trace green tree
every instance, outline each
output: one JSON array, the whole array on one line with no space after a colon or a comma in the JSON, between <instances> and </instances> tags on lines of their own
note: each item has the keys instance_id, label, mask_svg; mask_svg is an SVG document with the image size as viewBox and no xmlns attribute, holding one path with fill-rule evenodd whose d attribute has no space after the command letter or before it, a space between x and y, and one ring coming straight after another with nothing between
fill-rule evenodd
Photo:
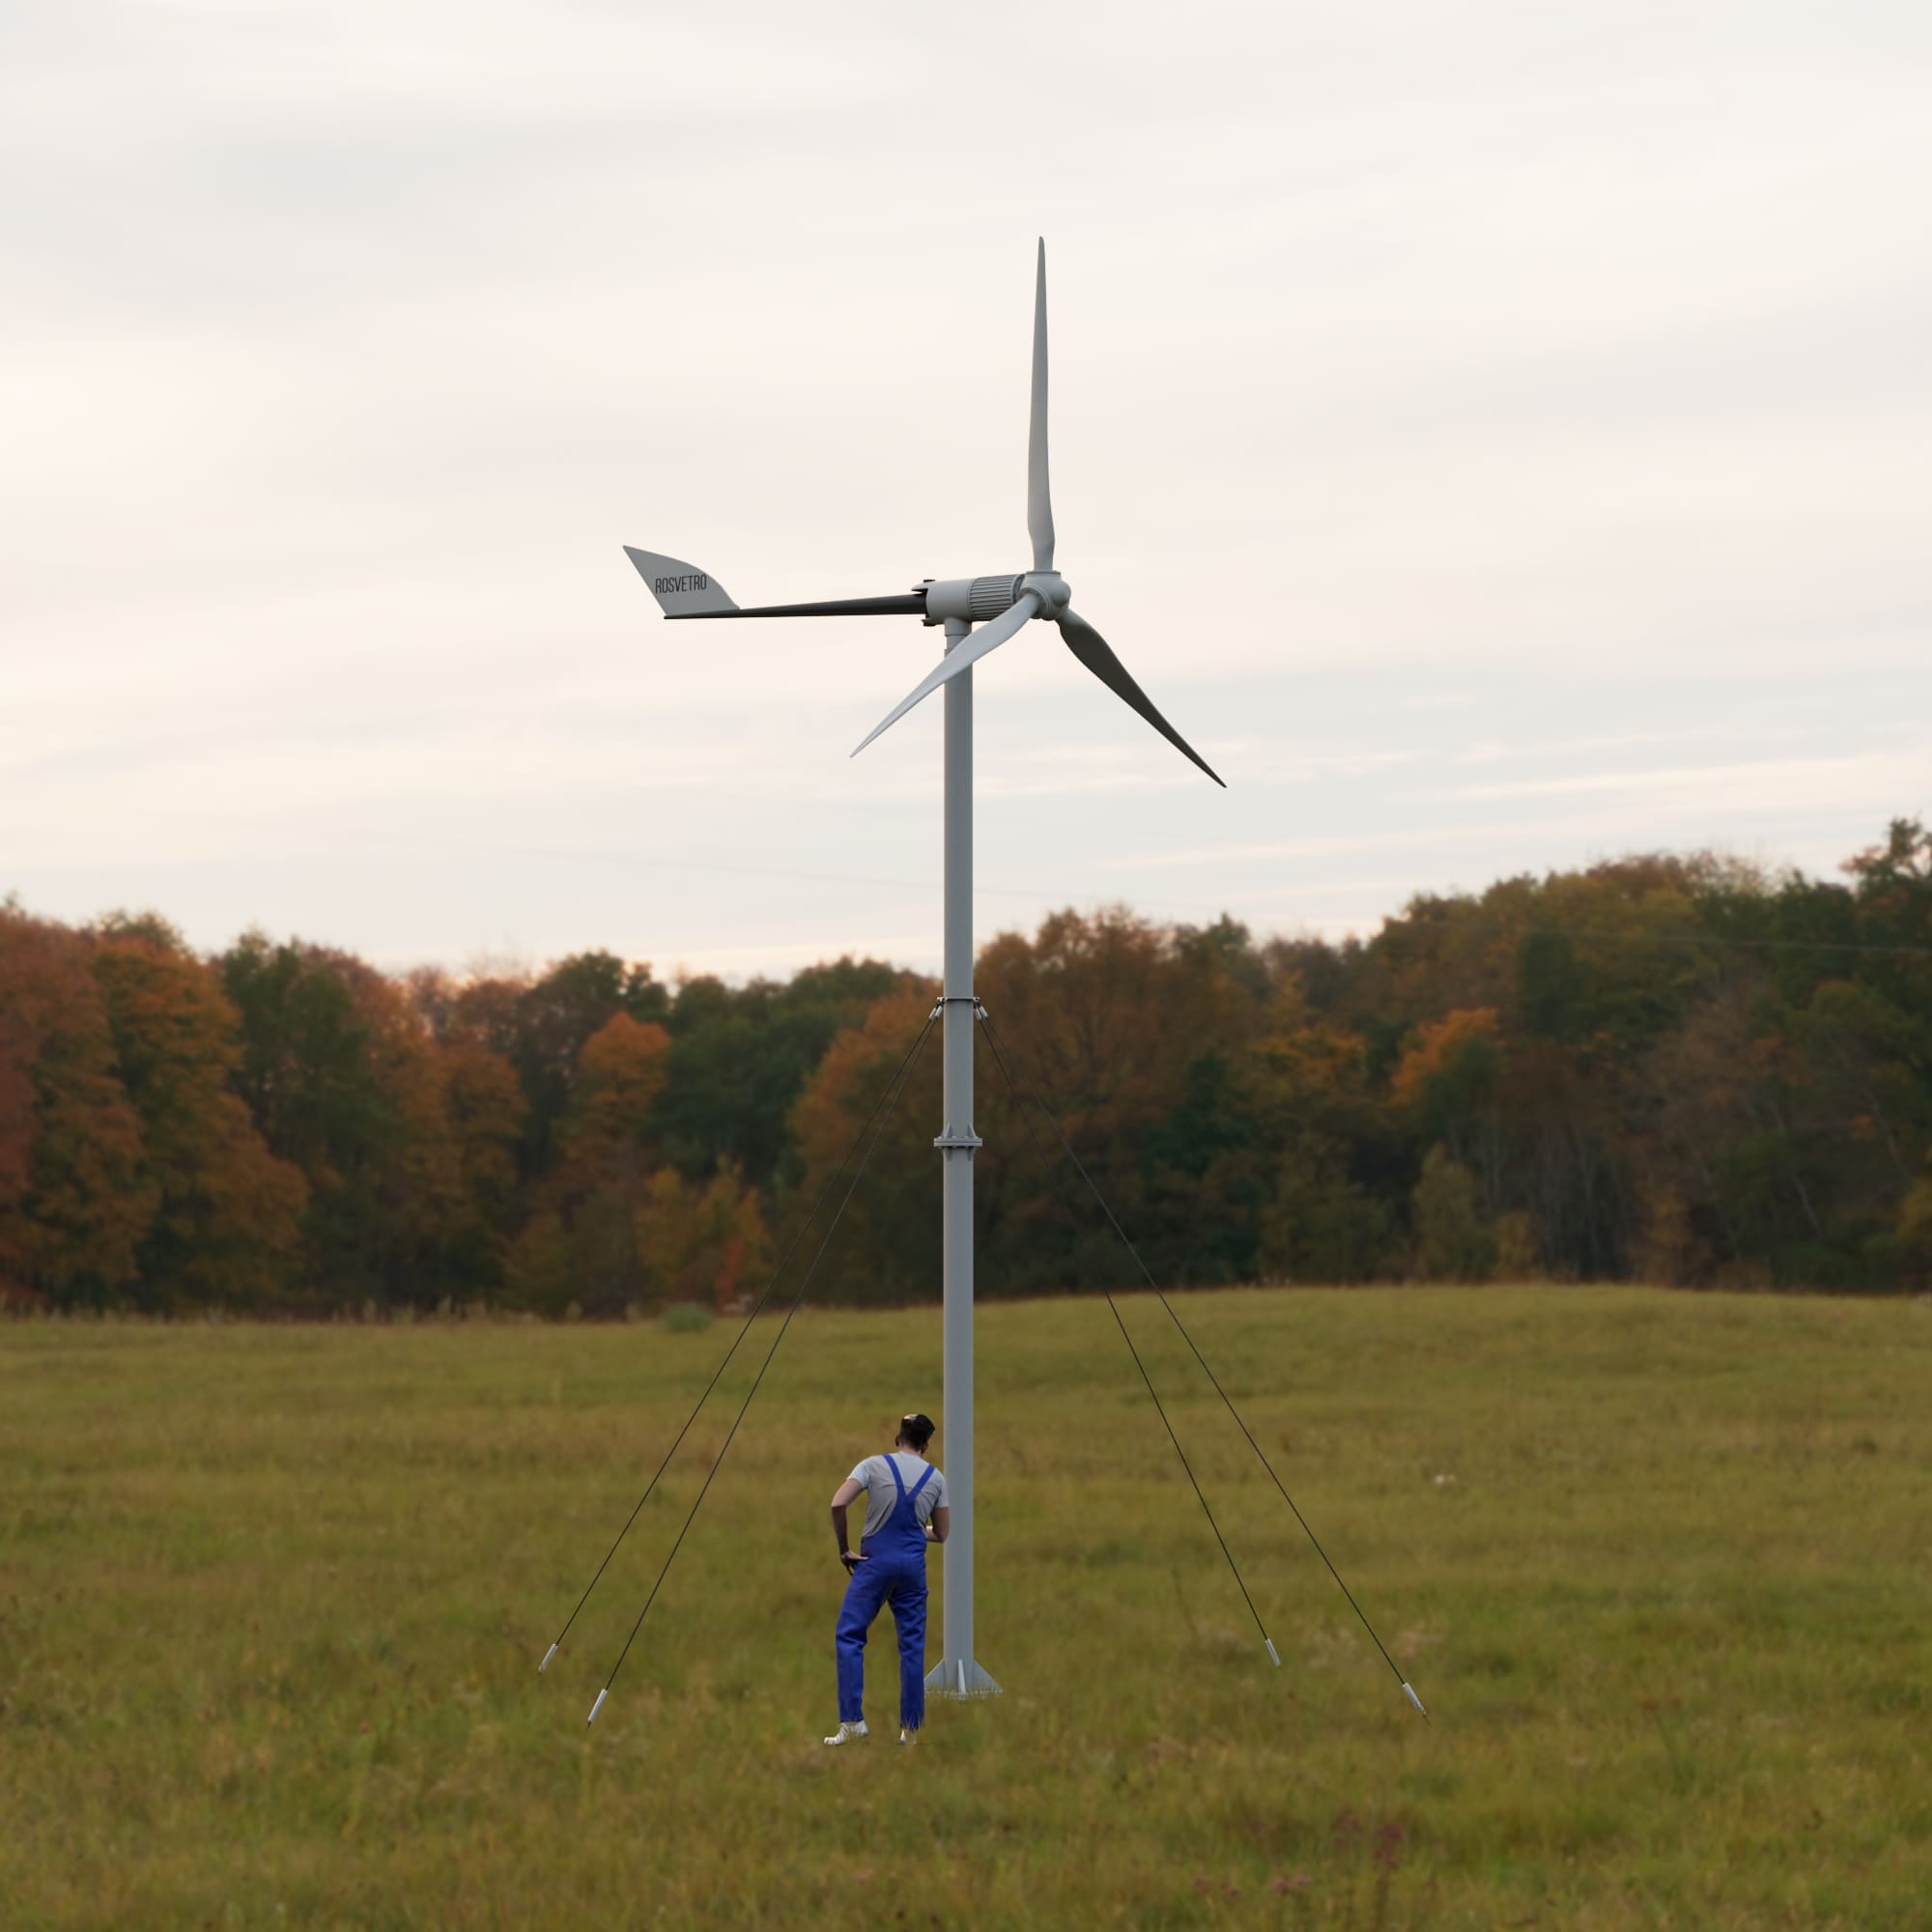
<instances>
[{"instance_id":1,"label":"green tree","mask_svg":"<svg viewBox=\"0 0 1932 1932\"><path fill-rule=\"evenodd\" d=\"M509 1242L517 1230L521 1209L518 1162L526 1102L515 1070L506 1058L472 1038L453 1037L439 1043L438 1055L444 1091L444 1111L453 1144L465 1207L454 1236L452 1264L456 1276L478 1289L495 1289L502 1284Z\"/></svg>"},{"instance_id":2,"label":"green tree","mask_svg":"<svg viewBox=\"0 0 1932 1932\"><path fill-rule=\"evenodd\" d=\"M1424 1141L1442 1143L1450 1158L1478 1171L1492 1201L1499 1186L1503 1125L1499 1103L1504 1058L1496 1010L1486 1009L1453 1010L1439 1020L1424 1023L1395 1068L1390 1090L1393 1105L1411 1120Z\"/></svg>"},{"instance_id":3,"label":"green tree","mask_svg":"<svg viewBox=\"0 0 1932 1932\"><path fill-rule=\"evenodd\" d=\"M804 970L782 985L760 980L735 991L713 979L689 980L680 989L667 1023L671 1037L666 1085L653 1121L664 1153L689 1179L701 1179L721 1159L737 1163L753 1187L794 1184L801 1170L789 1129L790 1112L837 1033L861 1023L875 1001L911 981L911 976L878 961L846 959Z\"/></svg>"},{"instance_id":4,"label":"green tree","mask_svg":"<svg viewBox=\"0 0 1932 1932\"><path fill-rule=\"evenodd\" d=\"M1905 1265L1921 1284L1932 1279L1932 1158L1928 1158L1928 1171L1907 1193L1900 1205L1897 1232Z\"/></svg>"},{"instance_id":5,"label":"green tree","mask_svg":"<svg viewBox=\"0 0 1932 1932\"><path fill-rule=\"evenodd\" d=\"M300 1168L310 1189L304 1231L310 1293L325 1304L353 1305L367 1299L426 1304L474 1285L456 1272L462 1252L463 1179L436 1044L405 990L352 956L249 933L219 961L224 983L240 1017L242 1055L235 1080L271 1152Z\"/></svg>"},{"instance_id":6,"label":"green tree","mask_svg":"<svg viewBox=\"0 0 1932 1932\"><path fill-rule=\"evenodd\" d=\"M1413 1212L1418 1268L1427 1279L1478 1282L1492 1278L1497 1257L1493 1231L1479 1210L1474 1177L1440 1146L1430 1149L1414 1192Z\"/></svg>"},{"instance_id":7,"label":"green tree","mask_svg":"<svg viewBox=\"0 0 1932 1932\"><path fill-rule=\"evenodd\" d=\"M1260 1224L1259 1265L1269 1278L1325 1282L1376 1280L1396 1264L1394 1216L1374 1188L1392 1166L1391 1133L1370 1088L1367 1045L1360 1037L1313 1015L1296 976L1283 980L1270 1005L1267 1023L1246 1064L1247 1105L1274 1170Z\"/></svg>"},{"instance_id":8,"label":"green tree","mask_svg":"<svg viewBox=\"0 0 1932 1932\"><path fill-rule=\"evenodd\" d=\"M1088 915L1067 911L1049 915L1033 938L1003 933L986 946L975 981L1022 1080L1038 1093L1157 1279L1177 1283L1252 1275L1268 1176L1236 1074L1260 1025L1267 971L1237 925L1165 930L1118 907ZM976 1125L994 1151L977 1157L989 1282L996 1292L1026 1292L1121 1282L1132 1272L1118 1236L1076 1177L1061 1168L1072 1218L1040 1176L1023 1122L982 1051ZM1037 1122L1056 1165L1065 1161L1052 1131Z\"/></svg>"}]
</instances>

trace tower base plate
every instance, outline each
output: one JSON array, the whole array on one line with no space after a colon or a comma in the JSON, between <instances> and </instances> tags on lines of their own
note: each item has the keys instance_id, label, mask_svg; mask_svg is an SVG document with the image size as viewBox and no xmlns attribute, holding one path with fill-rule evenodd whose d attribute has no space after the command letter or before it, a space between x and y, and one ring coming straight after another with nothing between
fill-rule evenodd
<instances>
[{"instance_id":1,"label":"tower base plate","mask_svg":"<svg viewBox=\"0 0 1932 1932\"><path fill-rule=\"evenodd\" d=\"M925 1680L926 1696L957 1699L981 1698L1003 1694L1001 1686L976 1662L947 1659L927 1673Z\"/></svg>"}]
</instances>

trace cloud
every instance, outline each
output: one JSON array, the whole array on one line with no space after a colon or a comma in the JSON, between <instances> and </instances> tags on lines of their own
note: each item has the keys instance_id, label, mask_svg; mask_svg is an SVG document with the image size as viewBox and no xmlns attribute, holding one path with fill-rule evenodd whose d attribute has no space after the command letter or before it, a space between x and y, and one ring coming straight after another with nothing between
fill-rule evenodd
<instances>
[{"instance_id":1,"label":"cloud","mask_svg":"<svg viewBox=\"0 0 1932 1932\"><path fill-rule=\"evenodd\" d=\"M1617 795L1677 813L1688 809L1728 816L1855 807L1880 811L1919 804L1932 790L1932 738L1902 750L1847 756L1753 760L1703 766L1643 767L1455 787L1411 795L1420 801L1450 799L1485 802Z\"/></svg>"},{"instance_id":2,"label":"cloud","mask_svg":"<svg viewBox=\"0 0 1932 1932\"><path fill-rule=\"evenodd\" d=\"M1192 868L1217 864L1353 856L1374 852L1417 850L1506 838L1521 831L1514 820L1472 825L1406 825L1376 832L1290 838L1192 848L1179 851L1146 851L1116 861L1116 869L1141 871Z\"/></svg>"}]
</instances>

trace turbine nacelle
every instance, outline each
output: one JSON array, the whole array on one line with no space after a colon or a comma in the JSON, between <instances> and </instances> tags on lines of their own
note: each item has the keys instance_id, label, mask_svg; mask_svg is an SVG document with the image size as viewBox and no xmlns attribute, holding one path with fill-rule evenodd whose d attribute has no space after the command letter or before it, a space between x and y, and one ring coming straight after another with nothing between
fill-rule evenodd
<instances>
[{"instance_id":1,"label":"turbine nacelle","mask_svg":"<svg viewBox=\"0 0 1932 1932\"><path fill-rule=\"evenodd\" d=\"M952 580L926 580L918 589L924 599L925 620L929 625L951 620L980 624L1003 614L1030 594L1035 601L1035 614L1055 616L1068 605L1070 592L1064 579L1050 570Z\"/></svg>"}]
</instances>

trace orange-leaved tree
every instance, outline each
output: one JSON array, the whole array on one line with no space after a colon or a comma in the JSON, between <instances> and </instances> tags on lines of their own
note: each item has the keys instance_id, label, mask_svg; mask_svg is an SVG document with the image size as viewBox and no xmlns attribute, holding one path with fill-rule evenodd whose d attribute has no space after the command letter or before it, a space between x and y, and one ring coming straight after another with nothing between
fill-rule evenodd
<instances>
[{"instance_id":1,"label":"orange-leaved tree","mask_svg":"<svg viewBox=\"0 0 1932 1932\"><path fill-rule=\"evenodd\" d=\"M657 1170L643 1186L643 1198L635 1214L635 1233L647 1293L652 1303L709 1302L723 1313L733 1308L744 1294L760 1293L771 1268L771 1247L755 1189L747 1185L737 1165L726 1162L704 1183L690 1181L669 1166Z\"/></svg>"},{"instance_id":2,"label":"orange-leaved tree","mask_svg":"<svg viewBox=\"0 0 1932 1932\"><path fill-rule=\"evenodd\" d=\"M665 1085L670 1037L657 1022L640 1022L619 1010L585 1040L579 1054L559 1137L566 1165L584 1181L619 1174L634 1178L644 1160L653 1108Z\"/></svg>"},{"instance_id":3,"label":"orange-leaved tree","mask_svg":"<svg viewBox=\"0 0 1932 1932\"><path fill-rule=\"evenodd\" d=\"M80 934L30 918L9 903L0 907L0 1280L57 1306L106 1305L120 1296L135 1277L137 1249L153 1219L158 1189L144 1168L141 1122L119 1078L107 1009L89 968L90 943Z\"/></svg>"},{"instance_id":4,"label":"orange-leaved tree","mask_svg":"<svg viewBox=\"0 0 1932 1932\"><path fill-rule=\"evenodd\" d=\"M228 1084L240 1059L239 1018L216 975L156 919L131 921L116 916L100 923L91 964L107 1010L120 1074L143 1125L143 1179L156 1191L156 1210L139 1244L137 1300L155 1311L200 1306L266 1308L287 1288L296 1263L308 1189L298 1169L270 1153L247 1109Z\"/></svg>"},{"instance_id":5,"label":"orange-leaved tree","mask_svg":"<svg viewBox=\"0 0 1932 1932\"><path fill-rule=\"evenodd\" d=\"M931 1144L940 1127L940 1027L936 1024L890 1116L866 1135L841 1177L838 1170L895 1077L932 1008L933 989L914 983L874 1001L862 1023L837 1034L791 1111L791 1129L804 1171L789 1210L799 1217L829 1181L833 1184L819 1219L807 1234L794 1268L807 1266L844 1200L871 1142L877 1141L811 1285L813 1298L833 1302L892 1302L937 1297L940 1283L939 1158Z\"/></svg>"},{"instance_id":6,"label":"orange-leaved tree","mask_svg":"<svg viewBox=\"0 0 1932 1932\"><path fill-rule=\"evenodd\" d=\"M513 1294L527 1304L555 1314L573 1303L589 1313L610 1314L650 1299L651 1289L639 1240L639 1224L651 1168L651 1112L665 1083L669 1037L661 1025L617 1010L584 1039L576 1053L566 1106L554 1134L558 1158L538 1185L538 1207L512 1250L508 1274Z\"/></svg>"}]
</instances>

